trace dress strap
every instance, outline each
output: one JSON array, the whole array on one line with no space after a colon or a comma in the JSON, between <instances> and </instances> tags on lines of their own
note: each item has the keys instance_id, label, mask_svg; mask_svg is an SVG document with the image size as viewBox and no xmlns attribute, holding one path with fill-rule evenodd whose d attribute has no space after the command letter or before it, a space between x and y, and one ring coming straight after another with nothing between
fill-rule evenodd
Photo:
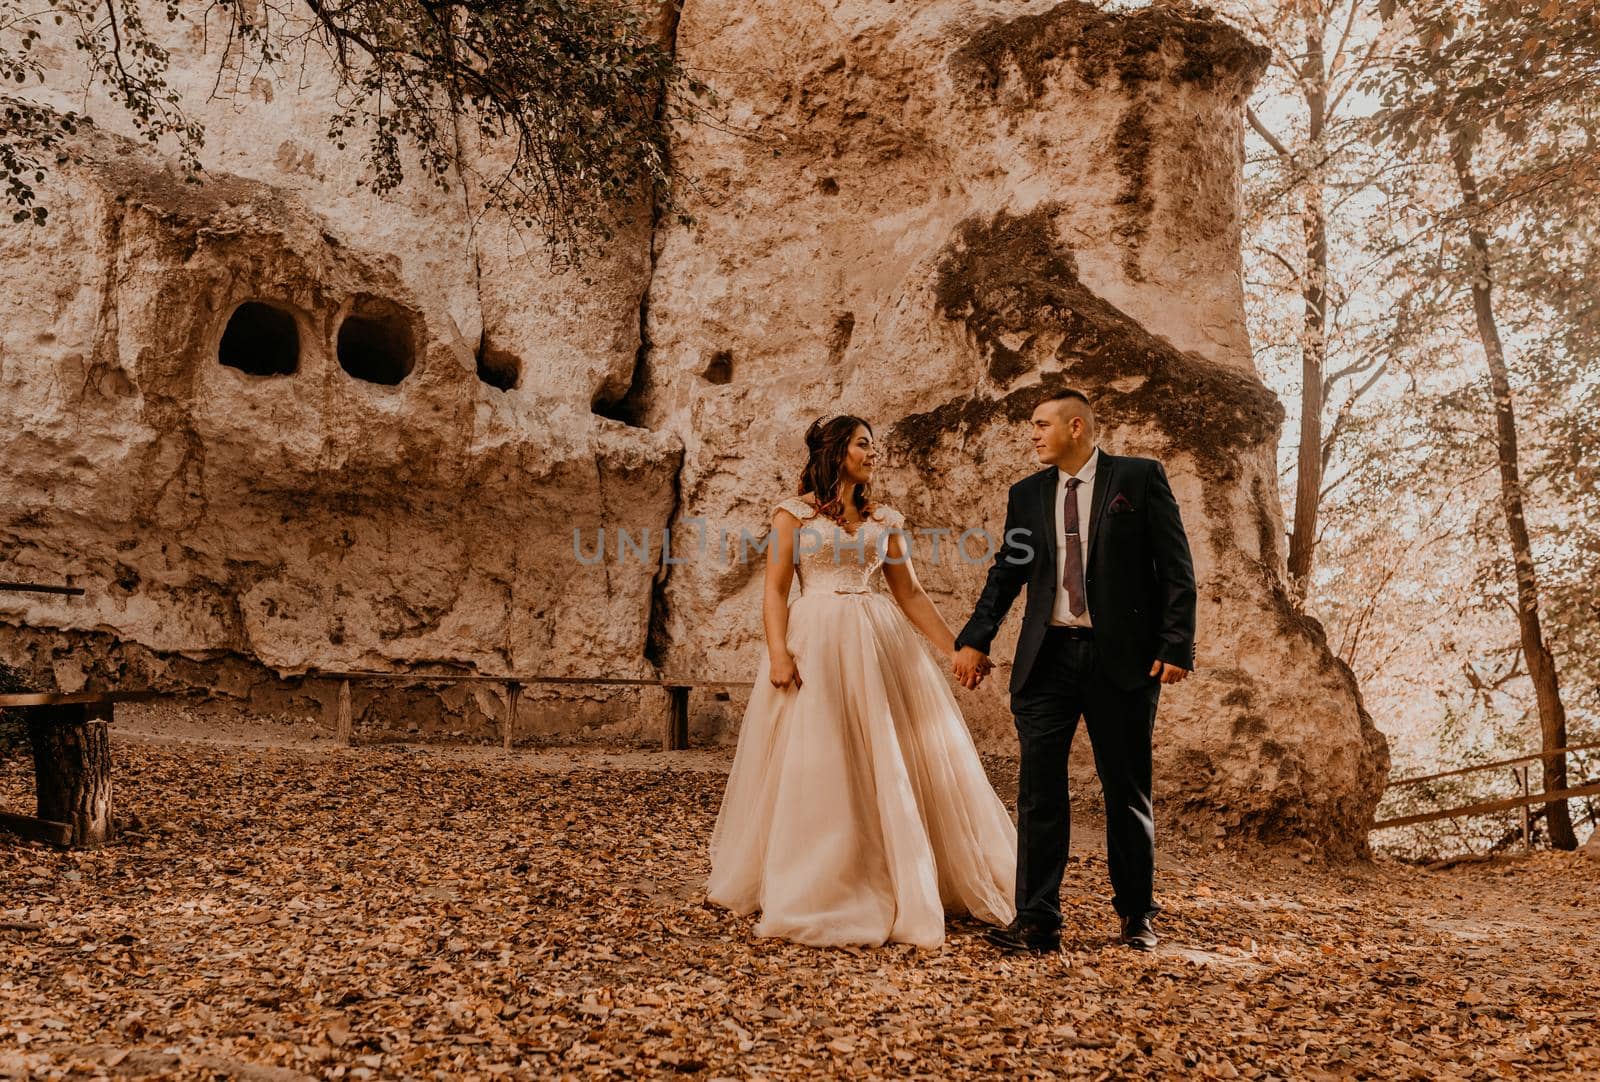
<instances>
[{"instance_id":1,"label":"dress strap","mask_svg":"<svg viewBox=\"0 0 1600 1082\"><path fill-rule=\"evenodd\" d=\"M779 501L773 508L774 512L780 509L788 511L798 519L803 522L810 518L815 517L818 513L817 509L798 496L792 496Z\"/></svg>"},{"instance_id":2,"label":"dress strap","mask_svg":"<svg viewBox=\"0 0 1600 1082\"><path fill-rule=\"evenodd\" d=\"M897 510L886 505L880 505L873 513L872 518L889 527L897 529L903 529L905 524L904 516Z\"/></svg>"}]
</instances>

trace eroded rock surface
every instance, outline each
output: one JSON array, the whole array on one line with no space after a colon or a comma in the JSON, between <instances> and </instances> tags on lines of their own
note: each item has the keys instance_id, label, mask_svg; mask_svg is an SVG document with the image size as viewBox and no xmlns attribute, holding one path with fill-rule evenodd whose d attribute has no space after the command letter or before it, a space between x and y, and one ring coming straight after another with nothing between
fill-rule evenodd
<instances>
[{"instance_id":1,"label":"eroded rock surface","mask_svg":"<svg viewBox=\"0 0 1600 1082\"><path fill-rule=\"evenodd\" d=\"M1282 412L1250 366L1238 256L1242 103L1265 60L1258 48L1209 17L1167 5L1112 16L1080 3L689 0L677 26L678 50L730 103L721 123L684 129L674 159L700 188L692 227L638 213L603 260L580 275L554 275L513 236L468 216L469 195L416 187L384 202L356 189L357 163L320 139L326 78L293 99L263 87L215 111L210 183L185 187L151 155L107 134L52 193L55 225L0 233L0 462L0 577L78 581L84 600L0 596L0 650L73 687L87 679L146 679L279 710L327 707L308 670L439 665L470 672L749 680L760 654L760 563L724 558L717 535L764 531L774 502L793 491L807 422L825 412L866 415L888 450L879 493L919 527L999 529L1006 486L1036 469L1022 427L1042 389L1077 384L1097 399L1108 450L1161 457L1182 504L1201 578L1199 677L1165 695L1157 736L1160 798L1200 831L1310 837L1337 853L1361 849L1388 753L1316 626L1284 598L1275 448ZM595 725L614 735L653 736L659 704L647 694L568 690L524 705L523 731L550 734ZM617 556L615 527L688 530L695 517L711 532L707 555L670 566ZM919 572L948 621L964 621L985 569L918 543ZM1003 690L1019 612L1001 633L996 678L964 702L982 747L1015 750ZM462 686L431 699L424 726L487 731L499 706L490 690ZM697 739L733 739L742 700L695 699ZM357 713L402 728L416 694L357 690ZM591 546L606 525L608 559L577 560L572 528ZM193 41L185 65L196 85L214 70Z\"/></svg>"},{"instance_id":2,"label":"eroded rock surface","mask_svg":"<svg viewBox=\"0 0 1600 1082\"><path fill-rule=\"evenodd\" d=\"M1244 326L1238 248L1243 102L1265 59L1258 48L1212 19L1167 6L1111 16L1084 5L735 3L706 0L688 7L677 38L686 62L718 75L734 107L731 128L687 131L679 157L709 188L715 214L665 236L650 295L651 364L641 417L685 441L681 509L716 526L758 528L798 480L804 425L823 412L866 416L890 451L880 492L916 526L952 530L935 567L929 542L918 545L919 573L953 626L968 616L987 565L952 557L954 538L972 526L999 534L1007 486L1036 469L1024 425L1042 390L1070 383L1091 393L1105 421L1108 450L1161 457L1172 476L1195 550L1201 588L1199 678L1167 693L1159 722L1157 791L1201 830L1311 836L1340 852L1359 847L1387 766L1387 749L1315 624L1295 614L1283 593L1275 448L1283 411L1253 371ZM703 562L669 571L661 649L668 664L748 675L760 648L758 567ZM995 648L1002 668L980 694L963 699L983 746L1015 748L1003 689L1021 605Z\"/></svg>"},{"instance_id":3,"label":"eroded rock surface","mask_svg":"<svg viewBox=\"0 0 1600 1082\"><path fill-rule=\"evenodd\" d=\"M654 567L639 562L579 564L570 534L627 514L663 524L673 509L678 441L593 414L588 401L637 355L636 337L585 363L578 347L547 368L538 359L588 289L574 278L552 279L537 261L519 283L504 260L494 290L478 289L475 248L451 203L389 207L392 220L413 219L402 250L391 251L291 186L226 174L187 186L146 153L113 136L98 136L54 193L52 226L0 233L5 312L0 337L0 452L7 517L0 529L1 577L57 582L68 576L89 591L83 600L4 594L13 647L69 690L91 678L205 690L265 709L321 709L328 687L278 679L312 672L420 667L497 674L649 676L645 650ZM443 698L358 687L357 706L369 728L483 729L501 710L492 689L450 689ZM522 288L543 303L518 302L492 343L483 330ZM647 265L639 251L630 269L634 328ZM486 349L511 377L496 385L479 370ZM537 693L526 704L529 727L542 715ZM555 309L540 334L536 316Z\"/></svg>"}]
</instances>

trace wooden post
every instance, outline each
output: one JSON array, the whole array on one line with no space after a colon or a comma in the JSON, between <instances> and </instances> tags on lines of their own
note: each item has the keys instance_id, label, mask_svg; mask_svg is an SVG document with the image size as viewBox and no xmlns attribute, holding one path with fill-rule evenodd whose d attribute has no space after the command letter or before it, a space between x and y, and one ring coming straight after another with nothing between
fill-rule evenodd
<instances>
[{"instance_id":1,"label":"wooden post","mask_svg":"<svg viewBox=\"0 0 1600 1082\"><path fill-rule=\"evenodd\" d=\"M513 747L514 729L521 690L521 684L513 681L507 683L507 704L502 726L502 746L505 751L511 751Z\"/></svg>"},{"instance_id":2,"label":"wooden post","mask_svg":"<svg viewBox=\"0 0 1600 1082\"><path fill-rule=\"evenodd\" d=\"M112 798L108 724L112 710L111 703L89 704L74 703L31 710L28 725L34 760L39 820L70 825L70 845L95 849L112 838Z\"/></svg>"},{"instance_id":3,"label":"wooden post","mask_svg":"<svg viewBox=\"0 0 1600 1082\"><path fill-rule=\"evenodd\" d=\"M667 685L668 699L668 707L666 721L663 733L663 750L670 751L688 749L688 710L690 687L680 685Z\"/></svg>"},{"instance_id":4,"label":"wooden post","mask_svg":"<svg viewBox=\"0 0 1600 1082\"><path fill-rule=\"evenodd\" d=\"M336 738L342 744L348 746L352 743L352 714L349 679L341 680L338 694L337 709L337 723Z\"/></svg>"},{"instance_id":5,"label":"wooden post","mask_svg":"<svg viewBox=\"0 0 1600 1082\"><path fill-rule=\"evenodd\" d=\"M1530 806L1525 802L1521 808L1521 817L1522 835L1525 851L1531 851L1531 823ZM1525 764L1516 771L1520 777L1521 796L1526 799L1530 794L1530 785L1529 766Z\"/></svg>"}]
</instances>

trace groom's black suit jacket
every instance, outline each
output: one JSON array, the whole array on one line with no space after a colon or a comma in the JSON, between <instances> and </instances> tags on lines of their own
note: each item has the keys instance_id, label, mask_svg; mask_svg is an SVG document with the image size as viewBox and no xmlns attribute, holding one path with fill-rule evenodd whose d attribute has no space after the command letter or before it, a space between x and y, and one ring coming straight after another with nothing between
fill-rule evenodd
<instances>
[{"instance_id":1,"label":"groom's black suit jacket","mask_svg":"<svg viewBox=\"0 0 1600 1082\"><path fill-rule=\"evenodd\" d=\"M1153 683L1149 671L1156 659L1193 670L1196 615L1196 587L1191 556L1175 498L1159 461L1111 455L1101 451L1095 474L1089 518L1085 586L1098 663L1106 678L1129 691ZM1058 590L1056 516L1059 470L1053 465L1014 484L1009 491L1004 537L972 616L956 639L956 647L973 646L986 654L1017 594L1027 585L1026 607L1010 683L1013 695L1023 686L1046 634Z\"/></svg>"}]
</instances>

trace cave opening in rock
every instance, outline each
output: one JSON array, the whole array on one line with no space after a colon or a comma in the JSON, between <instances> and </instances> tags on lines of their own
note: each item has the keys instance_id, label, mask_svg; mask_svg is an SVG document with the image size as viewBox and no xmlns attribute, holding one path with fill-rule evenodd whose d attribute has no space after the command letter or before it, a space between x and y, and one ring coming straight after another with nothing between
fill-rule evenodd
<instances>
[{"instance_id":1,"label":"cave opening in rock","mask_svg":"<svg viewBox=\"0 0 1600 1082\"><path fill-rule=\"evenodd\" d=\"M522 363L520 358L514 354L491 346L484 339L480 344L476 358L477 377L484 383L501 391L511 391L519 385L522 372Z\"/></svg>"},{"instance_id":2,"label":"cave opening in rock","mask_svg":"<svg viewBox=\"0 0 1600 1082\"><path fill-rule=\"evenodd\" d=\"M404 312L391 303L374 299L359 301L341 324L337 338L337 358L342 369L355 378L385 386L398 386L415 368L415 354L409 321Z\"/></svg>"},{"instance_id":3,"label":"cave opening in rock","mask_svg":"<svg viewBox=\"0 0 1600 1082\"><path fill-rule=\"evenodd\" d=\"M648 386L648 374L645 361L647 348L642 344L630 378L629 386L619 399L606 397L605 388L599 389L591 401L591 410L594 415L621 422L633 427L644 427Z\"/></svg>"},{"instance_id":4,"label":"cave opening in rock","mask_svg":"<svg viewBox=\"0 0 1600 1082\"><path fill-rule=\"evenodd\" d=\"M708 382L715 385L725 385L732 381L733 353L729 350L719 350L711 357L702 373L702 377Z\"/></svg>"},{"instance_id":5,"label":"cave opening in rock","mask_svg":"<svg viewBox=\"0 0 1600 1082\"><path fill-rule=\"evenodd\" d=\"M295 374L298 370L300 346L298 326L294 316L285 310L263 302L249 301L239 305L229 318L218 347L218 359L221 364L255 376L278 376Z\"/></svg>"}]
</instances>

